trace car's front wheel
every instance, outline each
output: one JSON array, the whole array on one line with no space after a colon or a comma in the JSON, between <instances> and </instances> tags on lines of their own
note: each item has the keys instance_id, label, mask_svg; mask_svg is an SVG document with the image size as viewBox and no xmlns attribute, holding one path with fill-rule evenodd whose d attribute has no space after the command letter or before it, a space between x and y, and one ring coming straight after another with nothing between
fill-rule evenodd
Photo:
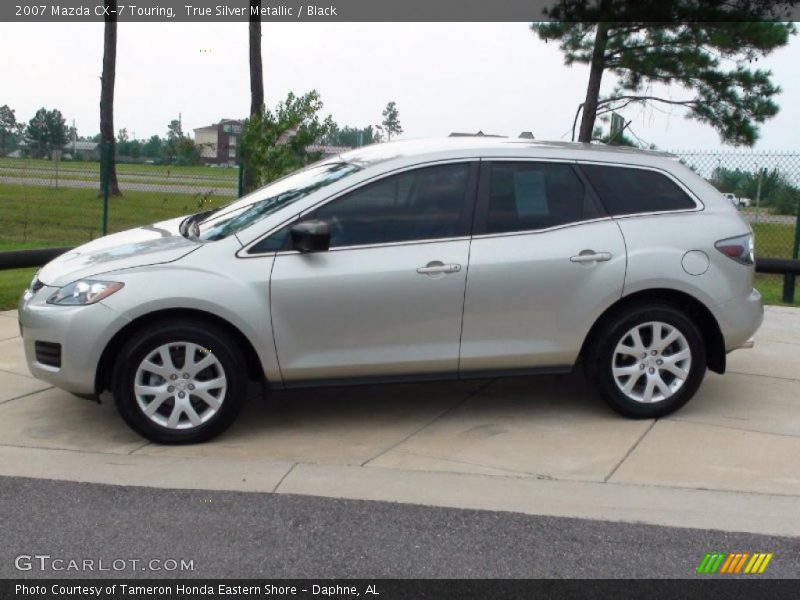
<instances>
[{"instance_id":1,"label":"car's front wheel","mask_svg":"<svg viewBox=\"0 0 800 600\"><path fill-rule=\"evenodd\" d=\"M696 392L706 372L706 349L702 335L695 323L682 311L667 305L649 305L612 315L601 327L589 355L587 367L591 378L609 405L621 414L636 418L653 418L669 414L686 404Z\"/></svg>"},{"instance_id":2,"label":"car's front wheel","mask_svg":"<svg viewBox=\"0 0 800 600\"><path fill-rule=\"evenodd\" d=\"M118 356L113 377L113 393L118 410L129 426L148 439L160 443L194 443L208 440L224 431L235 419L246 397L247 376L244 359L236 344L226 332L209 324L192 321L156 323L134 334L122 348Z\"/></svg>"}]
</instances>

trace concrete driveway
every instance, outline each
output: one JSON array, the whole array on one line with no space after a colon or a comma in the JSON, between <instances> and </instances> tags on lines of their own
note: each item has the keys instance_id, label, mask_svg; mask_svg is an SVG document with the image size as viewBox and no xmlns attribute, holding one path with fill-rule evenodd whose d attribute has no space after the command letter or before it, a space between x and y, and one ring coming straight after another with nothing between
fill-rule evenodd
<instances>
[{"instance_id":1,"label":"concrete driveway","mask_svg":"<svg viewBox=\"0 0 800 600\"><path fill-rule=\"evenodd\" d=\"M100 405L73 397L30 377L24 361L15 312L0 313L0 474L90 482L175 488L258 491L412 503L800 536L800 309L770 307L754 348L729 355L729 372L723 376L709 373L695 399L669 419L635 421L616 416L597 398L579 373L569 376L345 388L275 393L266 402L254 397L232 429L214 442L196 446L168 447L149 444L126 428L108 399Z\"/></svg>"}]
</instances>

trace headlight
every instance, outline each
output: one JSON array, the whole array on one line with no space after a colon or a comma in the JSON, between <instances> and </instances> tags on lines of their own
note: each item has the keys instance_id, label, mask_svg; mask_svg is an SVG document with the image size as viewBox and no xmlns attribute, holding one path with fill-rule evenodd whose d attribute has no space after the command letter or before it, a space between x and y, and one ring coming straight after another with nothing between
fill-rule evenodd
<instances>
[{"instance_id":1,"label":"headlight","mask_svg":"<svg viewBox=\"0 0 800 600\"><path fill-rule=\"evenodd\" d=\"M62 287L47 300L48 304L67 305L85 305L95 303L109 296L124 287L124 284L120 282L115 282L91 280L79 280Z\"/></svg>"}]
</instances>

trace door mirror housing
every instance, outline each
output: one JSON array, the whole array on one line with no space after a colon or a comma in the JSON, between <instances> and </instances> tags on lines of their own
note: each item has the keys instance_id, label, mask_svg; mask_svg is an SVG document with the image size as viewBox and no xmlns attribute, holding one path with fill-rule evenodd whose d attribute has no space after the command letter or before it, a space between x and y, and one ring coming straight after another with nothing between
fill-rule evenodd
<instances>
[{"instance_id":1,"label":"door mirror housing","mask_svg":"<svg viewBox=\"0 0 800 600\"><path fill-rule=\"evenodd\" d=\"M326 221L320 220L309 220L294 225L290 231L292 248L302 253L319 252L323 252L328 250L330 246L330 226Z\"/></svg>"}]
</instances>

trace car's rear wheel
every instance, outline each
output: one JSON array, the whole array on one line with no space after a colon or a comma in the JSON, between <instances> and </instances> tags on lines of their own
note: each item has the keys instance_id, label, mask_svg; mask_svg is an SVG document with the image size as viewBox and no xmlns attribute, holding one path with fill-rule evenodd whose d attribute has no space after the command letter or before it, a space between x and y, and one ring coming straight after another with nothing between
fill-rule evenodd
<instances>
[{"instance_id":1,"label":"car's rear wheel","mask_svg":"<svg viewBox=\"0 0 800 600\"><path fill-rule=\"evenodd\" d=\"M589 375L608 404L623 415L636 418L651 418L663 416L680 408L693 397L703 379L706 369L706 348L701 332L692 320L680 310L667 305L649 305L611 315L601 327L590 350L587 364Z\"/></svg>"},{"instance_id":2,"label":"car's rear wheel","mask_svg":"<svg viewBox=\"0 0 800 600\"><path fill-rule=\"evenodd\" d=\"M224 431L235 419L246 397L247 376L244 358L233 340L222 330L208 324L192 321L160 322L135 333L122 348L117 358L113 381L113 394L120 414L133 429L148 439L160 443L194 443L208 440Z\"/></svg>"}]
</instances>

